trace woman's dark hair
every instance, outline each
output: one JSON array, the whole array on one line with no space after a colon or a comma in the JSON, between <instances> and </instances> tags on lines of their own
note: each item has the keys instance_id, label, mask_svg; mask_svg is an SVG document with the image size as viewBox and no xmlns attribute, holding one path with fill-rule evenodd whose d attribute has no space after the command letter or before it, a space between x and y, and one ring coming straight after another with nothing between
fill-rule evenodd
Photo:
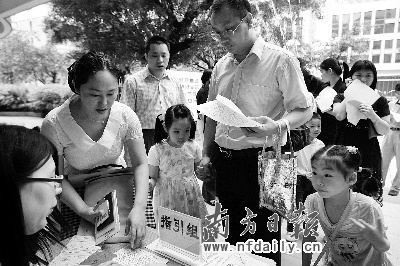
<instances>
[{"instance_id":1,"label":"woman's dark hair","mask_svg":"<svg viewBox=\"0 0 400 266\"><path fill-rule=\"evenodd\" d=\"M56 210L51 214L47 220L47 227L31 235L25 235L25 227L20 192L20 180L28 177L45 164L52 156L56 156L56 149L45 137L35 130L28 129L22 126L0 125L0 175L1 179L0 192L0 202L2 202L2 211L6 217L0 219L3 231L2 236L7 242L8 250L13 252L8 252L3 249L0 253L0 263L3 265L27 265L30 263L42 263L46 264L50 259L52 255L50 243L59 243L58 238L59 232L57 223L63 225L60 213ZM46 261L44 261L36 255L39 250L44 254Z\"/></svg>"},{"instance_id":2,"label":"woman's dark hair","mask_svg":"<svg viewBox=\"0 0 400 266\"><path fill-rule=\"evenodd\" d=\"M190 132L189 140L193 140L195 137L196 128L196 124L190 111L184 104L177 104L179 105L174 105L168 108L163 119L161 114L157 116L156 121L154 139L154 143L161 143L164 139L168 138L168 132L164 131L163 122L168 131L174 121L174 120L181 119L185 119L185 118L189 119L191 125Z\"/></svg>"},{"instance_id":3,"label":"woman's dark hair","mask_svg":"<svg viewBox=\"0 0 400 266\"><path fill-rule=\"evenodd\" d=\"M357 172L361 164L361 155L358 149L354 147L345 146L341 145L329 145L324 147L319 150L312 156L311 161L312 164L323 159L327 165L331 166L341 172L345 178L349 174L353 172Z\"/></svg>"},{"instance_id":4,"label":"woman's dark hair","mask_svg":"<svg viewBox=\"0 0 400 266\"><path fill-rule=\"evenodd\" d=\"M86 83L90 77L94 75L99 71L107 70L111 73L118 79L120 71L115 67L111 65L110 61L102 54L97 52L91 52L93 51L87 53L82 56L71 65L68 69L68 82L69 86L74 93L79 94L79 89L81 85Z\"/></svg>"},{"instance_id":5,"label":"woman's dark hair","mask_svg":"<svg viewBox=\"0 0 400 266\"><path fill-rule=\"evenodd\" d=\"M335 74L339 76L343 73L343 79L345 79L349 77L349 66L345 62L337 60L338 59L332 58L327 58L329 59L325 59L320 65L320 68L326 70L332 69L332 70Z\"/></svg>"},{"instance_id":6,"label":"woman's dark hair","mask_svg":"<svg viewBox=\"0 0 400 266\"><path fill-rule=\"evenodd\" d=\"M355 72L362 70L369 70L373 72L374 78L374 79L370 87L375 90L376 89L377 81L377 71L375 66L371 61L367 60L359 60L355 62L351 68L349 75L349 77L352 77Z\"/></svg>"},{"instance_id":7,"label":"woman's dark hair","mask_svg":"<svg viewBox=\"0 0 400 266\"><path fill-rule=\"evenodd\" d=\"M374 198L375 199L379 199L380 195L382 195L382 184L380 180L380 179L376 177L379 176L376 172L369 168L362 168L357 174L357 182L355 185L355 187L360 189L354 189L355 192L359 192L363 194ZM378 200L379 204L382 204L379 202Z\"/></svg>"}]
</instances>

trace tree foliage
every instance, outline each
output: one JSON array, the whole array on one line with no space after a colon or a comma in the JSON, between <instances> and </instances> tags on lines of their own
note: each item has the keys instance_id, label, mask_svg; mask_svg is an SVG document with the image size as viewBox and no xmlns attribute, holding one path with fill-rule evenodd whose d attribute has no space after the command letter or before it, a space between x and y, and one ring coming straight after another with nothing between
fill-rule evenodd
<instances>
[{"instance_id":1,"label":"tree foliage","mask_svg":"<svg viewBox=\"0 0 400 266\"><path fill-rule=\"evenodd\" d=\"M199 69L212 68L215 63L225 52L224 48L211 37L211 29L208 17L208 12L213 0L72 0L53 0L53 11L46 23L47 29L53 32L53 40L60 42L67 40L79 42L83 50L95 50L103 52L111 57L123 69L134 60L144 61L144 49L145 41L152 35L162 35L171 41L171 64L181 65L179 64L190 65ZM284 47L290 38L288 34L299 17L301 11L310 10L320 17L320 6L326 0L252 0L251 2L255 15L254 19L261 29L261 35L266 39Z\"/></svg>"},{"instance_id":2,"label":"tree foliage","mask_svg":"<svg viewBox=\"0 0 400 266\"><path fill-rule=\"evenodd\" d=\"M253 0L254 8L255 6L256 19L261 29L261 34L270 41L282 47L286 47L287 41L293 39L300 37L295 35L296 24L299 20L302 11L310 10L316 17L321 18L321 7L325 2L325 0Z\"/></svg>"},{"instance_id":3,"label":"tree foliage","mask_svg":"<svg viewBox=\"0 0 400 266\"><path fill-rule=\"evenodd\" d=\"M65 55L59 53L53 45L49 44L43 47L35 47L27 37L18 32L14 32L5 38L0 40L0 77L3 82L8 83L39 81L43 83L54 83L64 76L66 76L66 68L69 62Z\"/></svg>"},{"instance_id":4,"label":"tree foliage","mask_svg":"<svg viewBox=\"0 0 400 266\"><path fill-rule=\"evenodd\" d=\"M302 57L309 63L310 67L318 68L318 67L322 61L328 58L335 58L347 62L350 66L356 61L362 59L368 59L368 51L369 47L367 39L359 38L349 35L350 36L345 36L339 39L332 40L328 42L316 42L311 44L307 44L303 43L296 48L298 57Z\"/></svg>"},{"instance_id":5,"label":"tree foliage","mask_svg":"<svg viewBox=\"0 0 400 266\"><path fill-rule=\"evenodd\" d=\"M200 47L205 39L209 40L208 27L204 27L209 8L213 0L90 0L83 1L79 0L66 1L62 0L53 0L53 11L46 23L48 29L54 32L53 40L60 42L65 40L78 41L84 49L102 51L123 66L128 65L134 59L143 60L145 41L151 36L156 34L166 37L171 43L171 64L189 63L194 55L193 51Z\"/></svg>"}]
</instances>

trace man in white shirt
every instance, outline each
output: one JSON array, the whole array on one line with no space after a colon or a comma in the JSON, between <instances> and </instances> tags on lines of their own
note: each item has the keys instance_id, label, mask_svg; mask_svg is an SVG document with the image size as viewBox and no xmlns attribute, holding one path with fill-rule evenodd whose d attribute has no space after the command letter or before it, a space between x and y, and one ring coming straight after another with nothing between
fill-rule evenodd
<instances>
[{"instance_id":1,"label":"man in white shirt","mask_svg":"<svg viewBox=\"0 0 400 266\"><path fill-rule=\"evenodd\" d=\"M273 213L265 209L259 209L259 199L258 170L257 157L267 137L277 132L278 124L286 131L286 121L282 119L284 112L288 113L285 118L292 128L300 126L311 118L313 103L313 98L306 88L298 60L286 50L264 42L262 38L257 36L252 26L252 16L249 2L245 0L215 0L211 8L211 24L215 35L229 52L218 61L213 70L210 85L208 101L214 100L218 94L230 99L237 105L246 116L254 117L255 120L264 124L263 128L249 128L245 129L223 125L207 118L203 148L203 157L201 165L206 166L209 162L209 154L211 145L214 140L218 146L215 158L213 162L217 172L217 195L224 209L228 209L229 219L229 235L227 240L232 244L249 239L261 239L265 241L280 240L280 229L276 232L269 232L267 226L268 219ZM248 232L240 237L246 226L239 221L247 216L245 206L258 216L252 219L256 223L257 227L254 233ZM280 252L261 255L271 258L280 266Z\"/></svg>"}]
</instances>

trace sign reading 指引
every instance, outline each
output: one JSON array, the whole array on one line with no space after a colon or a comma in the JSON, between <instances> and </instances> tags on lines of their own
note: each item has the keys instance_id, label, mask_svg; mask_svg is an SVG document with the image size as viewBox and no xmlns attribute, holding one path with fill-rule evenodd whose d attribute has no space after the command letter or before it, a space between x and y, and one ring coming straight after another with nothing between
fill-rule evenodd
<instances>
[{"instance_id":1,"label":"sign reading \u6307\u5f15","mask_svg":"<svg viewBox=\"0 0 400 266\"><path fill-rule=\"evenodd\" d=\"M202 237L201 226L201 219L197 218L178 212L162 207L158 207L158 211L159 215L157 220L159 230L160 240L164 241L170 244L200 256L201 248L201 241Z\"/></svg>"}]
</instances>

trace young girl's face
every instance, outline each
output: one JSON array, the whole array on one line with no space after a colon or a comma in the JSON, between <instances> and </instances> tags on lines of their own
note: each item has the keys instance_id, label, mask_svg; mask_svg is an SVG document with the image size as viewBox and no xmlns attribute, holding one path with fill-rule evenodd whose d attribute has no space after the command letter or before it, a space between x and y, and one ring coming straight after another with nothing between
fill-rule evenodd
<instances>
[{"instance_id":1,"label":"young girl's face","mask_svg":"<svg viewBox=\"0 0 400 266\"><path fill-rule=\"evenodd\" d=\"M321 120L316 118L314 118L307 122L306 125L309 129L309 133L310 141L312 141L316 138L318 137L321 132Z\"/></svg>"},{"instance_id":2,"label":"young girl's face","mask_svg":"<svg viewBox=\"0 0 400 266\"><path fill-rule=\"evenodd\" d=\"M169 129L168 128L168 133L169 137L168 142L171 146L180 148L181 147L182 147L185 142L189 140L190 134L191 124L189 119L187 118L181 118L173 121Z\"/></svg>"},{"instance_id":3,"label":"young girl's face","mask_svg":"<svg viewBox=\"0 0 400 266\"><path fill-rule=\"evenodd\" d=\"M319 160L314 162L312 166L312 184L314 188L319 194L322 198L330 198L334 196L339 194L345 190L348 190L352 183L339 171L332 166L327 164L325 160Z\"/></svg>"},{"instance_id":4,"label":"young girl's face","mask_svg":"<svg viewBox=\"0 0 400 266\"><path fill-rule=\"evenodd\" d=\"M372 70L367 70L363 69L365 70L360 70L353 73L352 78L353 80L357 79L359 80L368 86L371 86L374 80L374 74Z\"/></svg>"}]
</instances>

